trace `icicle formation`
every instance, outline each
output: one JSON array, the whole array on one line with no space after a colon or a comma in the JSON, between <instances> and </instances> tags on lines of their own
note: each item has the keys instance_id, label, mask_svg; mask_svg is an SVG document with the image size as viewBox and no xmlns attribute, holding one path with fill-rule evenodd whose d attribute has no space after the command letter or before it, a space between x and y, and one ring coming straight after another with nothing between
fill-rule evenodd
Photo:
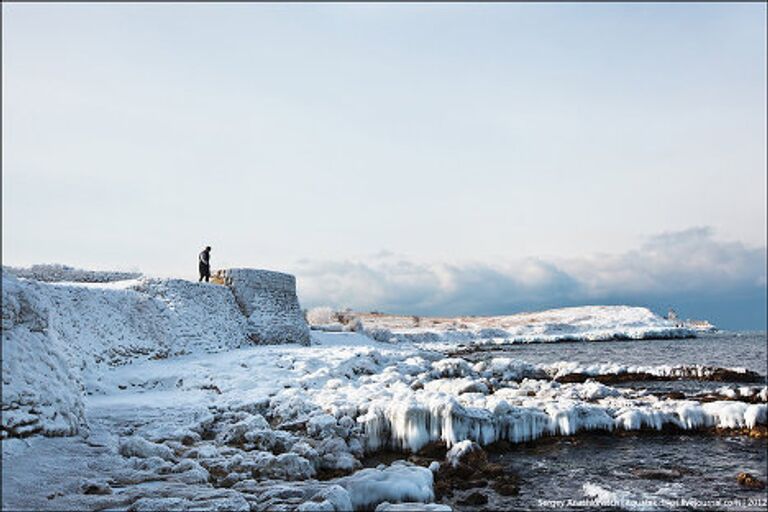
<instances>
[{"instance_id":1,"label":"icicle formation","mask_svg":"<svg viewBox=\"0 0 768 512\"><path fill-rule=\"evenodd\" d=\"M649 405L629 406L616 408L575 402L556 402L540 408L512 406L501 399L492 410L463 406L453 397L441 394L392 400L386 405L376 404L357 420L364 425L368 450L373 451L383 447L415 452L433 441L442 441L451 446L464 440L471 440L484 445L500 440L519 443L549 435L572 435L583 431L606 430L636 430L647 428L659 430L668 425L688 430L706 427L749 428L766 423L766 404L751 404L729 401L721 401L702 404L691 401L664 401Z\"/></svg>"}]
</instances>

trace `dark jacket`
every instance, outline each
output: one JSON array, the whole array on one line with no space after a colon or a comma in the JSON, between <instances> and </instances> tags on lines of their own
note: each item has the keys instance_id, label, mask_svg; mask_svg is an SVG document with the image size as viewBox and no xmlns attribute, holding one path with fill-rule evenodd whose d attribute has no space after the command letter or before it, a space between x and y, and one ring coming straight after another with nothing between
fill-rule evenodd
<instances>
[{"instance_id":1,"label":"dark jacket","mask_svg":"<svg viewBox=\"0 0 768 512\"><path fill-rule=\"evenodd\" d=\"M199 255L199 265L202 269L204 267L209 269L210 265L210 252L205 250L203 250Z\"/></svg>"}]
</instances>

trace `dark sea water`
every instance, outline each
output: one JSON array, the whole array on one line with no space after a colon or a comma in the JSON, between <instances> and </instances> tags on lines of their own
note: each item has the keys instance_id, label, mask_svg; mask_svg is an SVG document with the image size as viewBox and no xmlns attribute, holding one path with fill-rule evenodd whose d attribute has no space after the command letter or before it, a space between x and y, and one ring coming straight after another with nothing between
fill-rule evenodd
<instances>
[{"instance_id":1,"label":"dark sea water","mask_svg":"<svg viewBox=\"0 0 768 512\"><path fill-rule=\"evenodd\" d=\"M647 366L664 365L705 365L723 367L742 367L766 375L768 371L768 332L718 332L700 334L698 338L688 339L586 342L514 344L482 351L484 356L494 355L518 358L533 363L549 364L559 361L571 361L587 364L612 363Z\"/></svg>"},{"instance_id":2,"label":"dark sea water","mask_svg":"<svg viewBox=\"0 0 768 512\"><path fill-rule=\"evenodd\" d=\"M766 441L742 436L725 437L703 434L666 434L642 433L621 436L597 434L555 439L542 443L514 446L511 450L491 459L504 465L507 470L520 476L520 493L517 497L503 498L488 504L497 509L586 509L610 507L612 499L614 508L632 510L765 510L766 491L745 489L736 481L739 472L745 471L766 481ZM602 503L586 502L585 486L597 486L605 491Z\"/></svg>"},{"instance_id":3,"label":"dark sea water","mask_svg":"<svg viewBox=\"0 0 768 512\"><path fill-rule=\"evenodd\" d=\"M768 440L736 435L725 436L699 432L675 433L636 432L618 434L588 434L550 439L514 446L504 453L491 455L491 460L502 464L508 472L520 476L520 495L512 497L502 497L489 493L491 500L483 508L510 510L589 510L593 509L640 510L765 510L768 491L745 489L735 479L743 470L765 481L768 477ZM535 363L548 364L560 361L573 361L585 364L612 363L647 366L664 365L704 365L720 367L743 367L765 376L768 372L768 338L765 332L721 332L701 335L695 339L519 344L485 350L469 355L474 360L490 357L512 357ZM713 382L681 381L677 382L634 382L621 385L652 389L674 389L692 392L724 385ZM463 511L473 507L460 506Z\"/></svg>"}]
</instances>

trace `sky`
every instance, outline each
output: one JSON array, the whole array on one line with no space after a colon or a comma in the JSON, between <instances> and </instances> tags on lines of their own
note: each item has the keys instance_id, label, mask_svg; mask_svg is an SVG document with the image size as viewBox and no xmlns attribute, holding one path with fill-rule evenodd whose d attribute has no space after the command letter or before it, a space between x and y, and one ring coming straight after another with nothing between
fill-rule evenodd
<instances>
[{"instance_id":1,"label":"sky","mask_svg":"<svg viewBox=\"0 0 768 512\"><path fill-rule=\"evenodd\" d=\"M62 4L2 4L2 255L5 266L52 262L97 269L138 269L150 275L195 278L198 251L211 244L213 268L246 266L296 273L302 305L346 306L418 314L494 314L586 303L623 303L649 306L659 313L674 305L683 316L704 317L731 329L766 329L766 4Z\"/></svg>"}]
</instances>

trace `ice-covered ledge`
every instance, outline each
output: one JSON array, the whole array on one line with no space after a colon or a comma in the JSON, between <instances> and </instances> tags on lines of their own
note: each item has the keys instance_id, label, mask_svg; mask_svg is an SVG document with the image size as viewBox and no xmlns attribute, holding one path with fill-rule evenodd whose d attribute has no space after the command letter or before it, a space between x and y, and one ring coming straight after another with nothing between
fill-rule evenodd
<instances>
[{"instance_id":1,"label":"ice-covered ledge","mask_svg":"<svg viewBox=\"0 0 768 512\"><path fill-rule=\"evenodd\" d=\"M243 268L221 270L217 273L225 285L231 289L242 312L248 319L248 333L252 340L258 343L298 343L308 345L310 341L309 328L301 310L296 292L296 281L293 275L267 270Z\"/></svg>"}]
</instances>

